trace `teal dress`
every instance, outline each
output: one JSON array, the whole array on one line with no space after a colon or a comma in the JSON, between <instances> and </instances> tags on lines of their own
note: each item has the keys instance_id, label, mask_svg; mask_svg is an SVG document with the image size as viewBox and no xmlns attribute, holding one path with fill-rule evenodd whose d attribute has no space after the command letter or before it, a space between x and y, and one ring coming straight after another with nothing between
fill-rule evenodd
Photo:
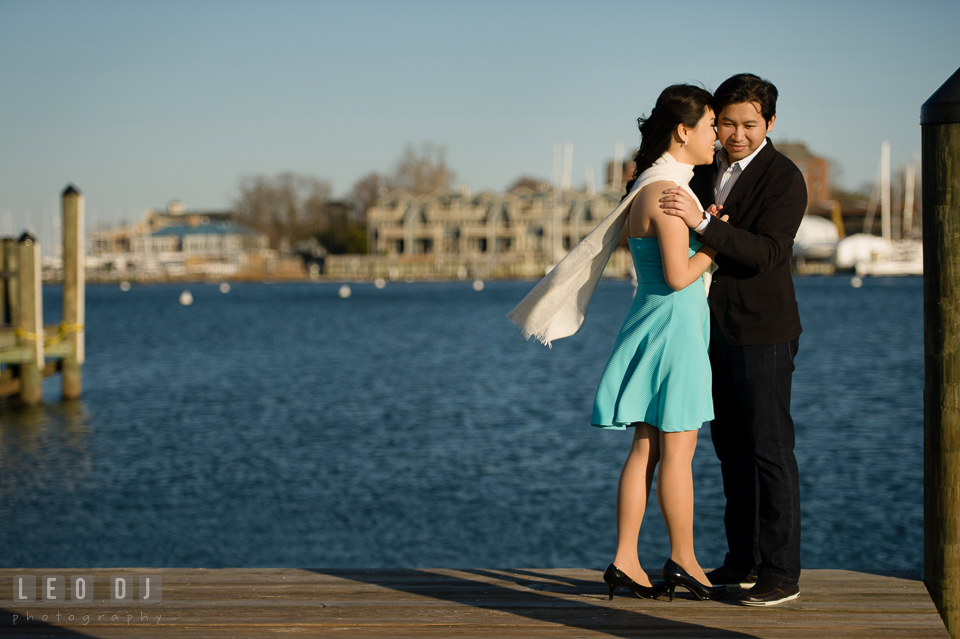
<instances>
[{"instance_id":1,"label":"teal dress","mask_svg":"<svg viewBox=\"0 0 960 639\"><path fill-rule=\"evenodd\" d=\"M638 286L632 306L622 326L599 383L593 408L592 425L601 428L622 430L639 422L647 423L664 432L693 431L714 417L711 387L712 379L708 355L709 335L709 312L702 276L681 291L675 291L665 282L658 238L630 238L628 242L637 274ZM689 255L693 255L702 245L691 231Z\"/></svg>"}]
</instances>

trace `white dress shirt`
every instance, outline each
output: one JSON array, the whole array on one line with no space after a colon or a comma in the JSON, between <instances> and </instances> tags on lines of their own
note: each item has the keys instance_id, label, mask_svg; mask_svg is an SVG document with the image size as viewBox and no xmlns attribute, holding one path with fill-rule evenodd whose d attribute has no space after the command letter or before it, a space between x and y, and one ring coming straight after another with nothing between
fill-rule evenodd
<instances>
[{"instance_id":1,"label":"white dress shirt","mask_svg":"<svg viewBox=\"0 0 960 639\"><path fill-rule=\"evenodd\" d=\"M715 202L718 206L723 205L727 196L733 187L742 172L757 155L768 144L765 138L760 146L750 155L732 164L729 163L727 150L723 148L717 153L716 161L717 165L717 178L714 190L715 196Z\"/></svg>"},{"instance_id":2,"label":"white dress shirt","mask_svg":"<svg viewBox=\"0 0 960 639\"><path fill-rule=\"evenodd\" d=\"M760 146L750 155L730 165L727 152L724 147L716 154L717 174L714 190L715 202L718 207L724 204L726 199L740 175L766 145L768 140L764 139ZM694 229L698 234L702 234L707 227L712 216L707 215L703 222Z\"/></svg>"}]
</instances>

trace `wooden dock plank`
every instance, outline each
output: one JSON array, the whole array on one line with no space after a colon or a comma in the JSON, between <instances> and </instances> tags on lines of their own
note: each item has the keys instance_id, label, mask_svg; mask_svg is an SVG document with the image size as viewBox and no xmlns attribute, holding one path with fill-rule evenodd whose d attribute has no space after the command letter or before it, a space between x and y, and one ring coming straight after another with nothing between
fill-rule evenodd
<instances>
[{"instance_id":1,"label":"wooden dock plank","mask_svg":"<svg viewBox=\"0 0 960 639\"><path fill-rule=\"evenodd\" d=\"M351 570L255 569L59 569L0 569L0 584L7 584L0 611L0 635L7 637L63 636L116 637L258 637L289 633L307 636L392 637L734 637L790 638L813 637L879 637L944 638L948 636L925 588L916 574L874 574L837 570L804 571L801 599L768 609L738 606L733 597L717 602L698 602L685 593L674 602L643 600L619 595L609 602L600 571L583 569ZM15 575L34 575L39 583L43 575L94 575L95 604L13 604L12 586ZM108 592L109 575L160 575L163 580L163 602L153 604L110 604Z\"/></svg>"}]
</instances>

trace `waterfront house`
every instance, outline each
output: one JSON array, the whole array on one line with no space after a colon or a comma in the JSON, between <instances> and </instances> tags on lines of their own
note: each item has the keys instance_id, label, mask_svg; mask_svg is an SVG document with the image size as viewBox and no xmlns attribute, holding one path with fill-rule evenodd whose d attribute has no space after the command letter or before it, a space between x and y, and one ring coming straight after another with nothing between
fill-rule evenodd
<instances>
[{"instance_id":1,"label":"waterfront house","mask_svg":"<svg viewBox=\"0 0 960 639\"><path fill-rule=\"evenodd\" d=\"M134 224L90 232L90 255L88 261L94 275L109 276L133 276L151 278L182 277L233 277L244 271L269 269L278 259L276 252L269 249L267 236L238 221L230 211L187 211L181 201L174 201L163 211L149 210Z\"/></svg>"},{"instance_id":2,"label":"waterfront house","mask_svg":"<svg viewBox=\"0 0 960 639\"><path fill-rule=\"evenodd\" d=\"M442 189L426 195L415 195L399 189L384 193L367 214L370 252L388 256L414 256L421 255L483 257L503 256L526 257L555 262L590 231L619 204L620 194L611 189L595 192L568 190L555 190L544 185L536 190L524 186L505 193L486 191L472 194L464 187L454 191Z\"/></svg>"}]
</instances>

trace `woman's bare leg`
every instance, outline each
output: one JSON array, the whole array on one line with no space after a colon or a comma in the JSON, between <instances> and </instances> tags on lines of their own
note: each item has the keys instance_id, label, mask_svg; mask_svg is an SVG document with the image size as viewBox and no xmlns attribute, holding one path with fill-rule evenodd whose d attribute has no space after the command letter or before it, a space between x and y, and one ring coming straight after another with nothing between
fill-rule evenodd
<instances>
[{"instance_id":1,"label":"woman's bare leg","mask_svg":"<svg viewBox=\"0 0 960 639\"><path fill-rule=\"evenodd\" d=\"M665 521L671 545L671 559L681 566L694 578L704 585L710 585L695 556L693 534L694 497L692 471L692 461L696 446L698 430L661 434L661 460L657 484L657 495L661 511Z\"/></svg>"},{"instance_id":2,"label":"woman's bare leg","mask_svg":"<svg viewBox=\"0 0 960 639\"><path fill-rule=\"evenodd\" d=\"M618 568L639 584L646 586L652 585L648 577L641 567L638 556L638 541L639 531L651 489L654 474L660 455L660 442L658 429L645 423L636 423L630 451L623 466L618 485L616 509L617 527L617 550L614 563Z\"/></svg>"}]
</instances>

